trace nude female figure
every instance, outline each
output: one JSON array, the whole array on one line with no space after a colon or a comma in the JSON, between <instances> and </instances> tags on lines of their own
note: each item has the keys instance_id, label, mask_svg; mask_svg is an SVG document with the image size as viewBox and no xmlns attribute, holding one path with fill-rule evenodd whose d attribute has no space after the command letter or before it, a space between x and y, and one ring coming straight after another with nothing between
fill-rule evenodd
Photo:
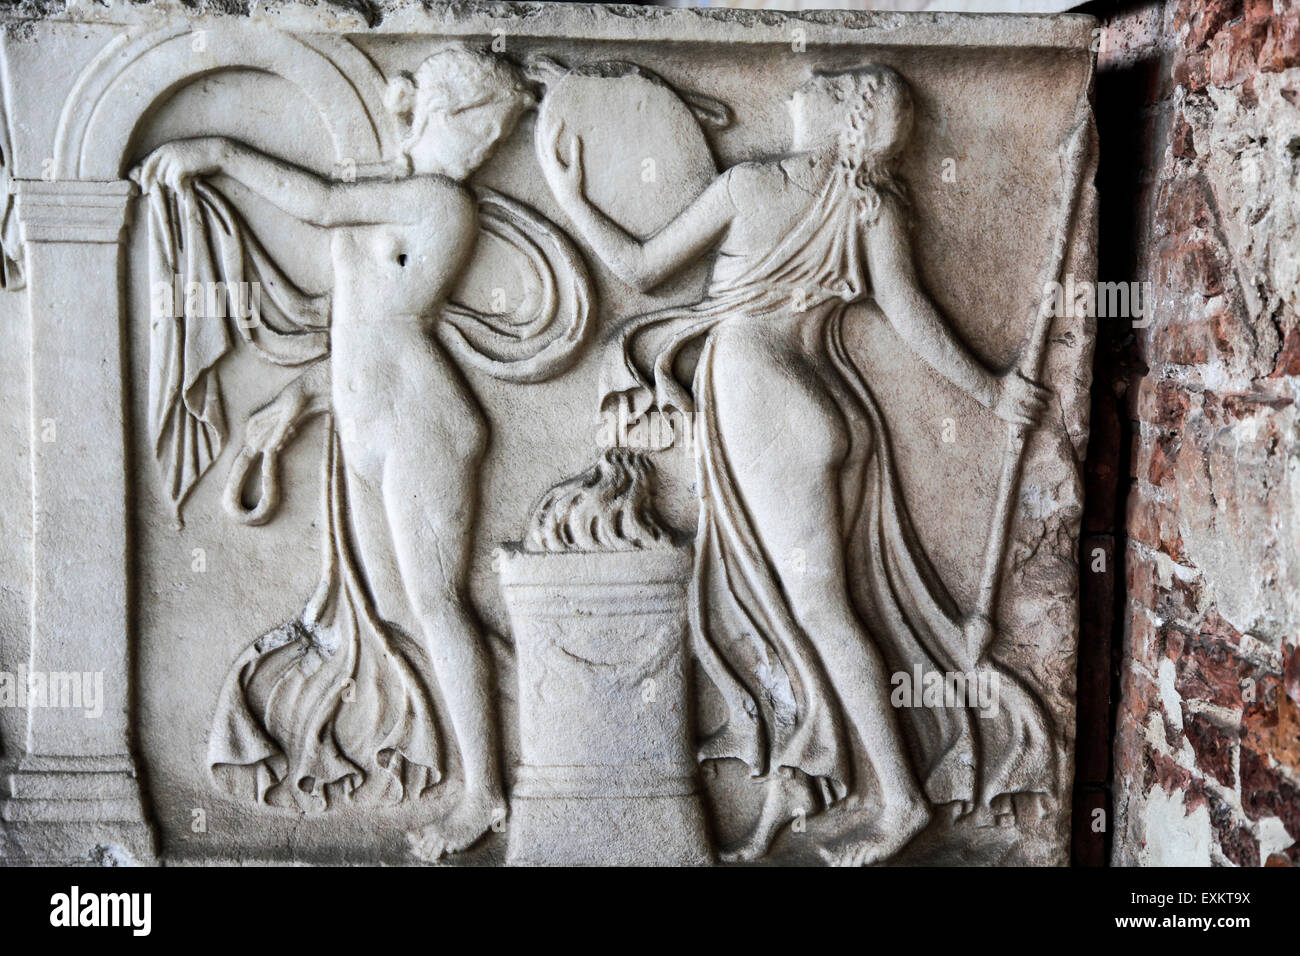
<instances>
[{"instance_id":1,"label":"nude female figure","mask_svg":"<svg viewBox=\"0 0 1300 956\"><path fill-rule=\"evenodd\" d=\"M824 852L833 862L859 865L889 857L928 824L932 803L950 799L940 777L956 769L935 770L924 782L889 701L890 670L881 645L892 637L864 622L863 606L888 596L855 596L850 554L862 543L850 533L851 516L870 508L861 491L847 499L845 477L881 460L884 441L856 373L838 353L844 305L871 295L908 346L975 401L1006 421L1033 424L1045 406L1046 390L1014 372L998 377L965 349L921 287L912 260L905 195L891 170L911 127L911 105L904 80L887 67L872 66L839 74L816 75L790 98L794 148L783 158L734 166L723 173L671 223L644 242L632 237L586 200L581 141L556 120L538 132L538 158L556 197L594 252L625 283L647 291L712 250L717 254L708 298L686 309L646 317L645 330L677 324L688 330L641 364L633 354L637 328L625 340L625 358L651 392L672 395L675 352L694 335L703 346L692 384L702 507L695 562L723 569L709 580L744 581L746 594L700 590L697 601L738 604L745 612L737 628L755 632L781 666L790 679L773 682L745 657L749 649L708 634L704 654L724 664L705 668L720 688L734 683L730 721L767 743L726 741L702 752L702 759L739 756L763 782L766 798L758 825L725 859L756 859L797 813L816 811L815 781L831 792L830 834ZM921 626L950 635L956 622L936 611ZM862 781L874 771L880 810L870 814ZM807 554L807 569L793 567L788 555Z\"/></svg>"},{"instance_id":2,"label":"nude female figure","mask_svg":"<svg viewBox=\"0 0 1300 956\"><path fill-rule=\"evenodd\" d=\"M488 442L487 423L463 376L431 334L432 326L472 253L479 229L477 199L464 182L489 159L534 101L519 73L505 61L450 45L428 57L402 91L410 98L411 130L401 147L409 168L390 179L331 181L226 138L207 137L166 144L149 156L140 169L143 188L156 181L176 189L188 179L224 173L292 216L329 231L333 281L329 360L319 362L248 421L246 440L253 450L278 451L296 424L315 411L331 409L337 418L350 495L380 497L406 600L418 620L462 757L466 791L454 811L416 836L416 852L428 859L469 847L505 814L491 659L464 592L476 507L477 473ZM371 566L381 529L357 528L364 565Z\"/></svg>"}]
</instances>

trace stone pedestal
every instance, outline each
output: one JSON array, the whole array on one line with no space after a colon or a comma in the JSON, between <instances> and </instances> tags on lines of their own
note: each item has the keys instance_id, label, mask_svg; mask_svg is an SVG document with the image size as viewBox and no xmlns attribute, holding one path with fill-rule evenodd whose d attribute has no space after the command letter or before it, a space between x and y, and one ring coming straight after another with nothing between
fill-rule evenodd
<instances>
[{"instance_id":1,"label":"stone pedestal","mask_svg":"<svg viewBox=\"0 0 1300 956\"><path fill-rule=\"evenodd\" d=\"M512 795L508 860L515 864L663 865L708 864L711 858L698 786L687 692L687 585L691 563L689 547L620 553L508 554L501 565L501 581L517 644L519 687L521 764Z\"/></svg>"}]
</instances>

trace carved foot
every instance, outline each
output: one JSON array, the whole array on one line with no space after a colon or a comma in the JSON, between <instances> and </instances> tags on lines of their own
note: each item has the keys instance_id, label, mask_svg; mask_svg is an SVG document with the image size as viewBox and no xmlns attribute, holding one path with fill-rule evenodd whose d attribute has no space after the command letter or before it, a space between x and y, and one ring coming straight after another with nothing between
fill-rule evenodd
<instances>
[{"instance_id":1,"label":"carved foot","mask_svg":"<svg viewBox=\"0 0 1300 956\"><path fill-rule=\"evenodd\" d=\"M832 839L819 848L819 853L832 866L866 866L888 859L903 848L930 823L931 811L923 802L890 806L873 818L864 816L860 811L845 811L841 835ZM840 815L832 810L828 815Z\"/></svg>"},{"instance_id":2,"label":"carved foot","mask_svg":"<svg viewBox=\"0 0 1300 956\"><path fill-rule=\"evenodd\" d=\"M466 798L443 819L407 834L412 854L423 861L435 862L448 855L464 851L476 844L498 821L503 821L506 812L506 802L501 796L481 796Z\"/></svg>"}]
</instances>

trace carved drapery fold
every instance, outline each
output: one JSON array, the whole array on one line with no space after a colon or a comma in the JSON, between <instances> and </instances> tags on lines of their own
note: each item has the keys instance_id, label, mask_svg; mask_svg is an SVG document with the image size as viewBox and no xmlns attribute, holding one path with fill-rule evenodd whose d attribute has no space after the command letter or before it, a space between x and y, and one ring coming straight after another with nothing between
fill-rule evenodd
<instances>
[{"instance_id":1,"label":"carved drapery fold","mask_svg":"<svg viewBox=\"0 0 1300 956\"><path fill-rule=\"evenodd\" d=\"M292 367L323 359L328 353L329 296L305 294L275 265L224 198L210 186L197 181L175 191L157 189L148 195L152 315L150 340L149 421L151 443L178 522L184 501L224 448L228 433L216 365L233 347L232 329L266 361ZM259 289L257 314L250 314L253 297L240 290Z\"/></svg>"}]
</instances>

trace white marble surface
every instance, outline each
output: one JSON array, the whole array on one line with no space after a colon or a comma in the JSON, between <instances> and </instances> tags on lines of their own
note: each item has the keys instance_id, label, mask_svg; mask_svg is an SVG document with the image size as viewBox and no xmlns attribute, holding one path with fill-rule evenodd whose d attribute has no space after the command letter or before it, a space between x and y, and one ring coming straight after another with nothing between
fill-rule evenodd
<instances>
[{"instance_id":1,"label":"white marble surface","mask_svg":"<svg viewBox=\"0 0 1300 956\"><path fill-rule=\"evenodd\" d=\"M5 860L555 863L1065 863L1068 852L1082 456L1086 445L1092 320L1051 300L1051 282L1089 282L1095 272L1090 18L841 13L789 14L510 4L433 8L394 2L374 26L339 8L270 3L238 17L162 4L8 17L3 41L5 173L15 198L0 224L9 288L0 294L5 462L0 716ZM64 700L2 698L58 679Z\"/></svg>"}]
</instances>

